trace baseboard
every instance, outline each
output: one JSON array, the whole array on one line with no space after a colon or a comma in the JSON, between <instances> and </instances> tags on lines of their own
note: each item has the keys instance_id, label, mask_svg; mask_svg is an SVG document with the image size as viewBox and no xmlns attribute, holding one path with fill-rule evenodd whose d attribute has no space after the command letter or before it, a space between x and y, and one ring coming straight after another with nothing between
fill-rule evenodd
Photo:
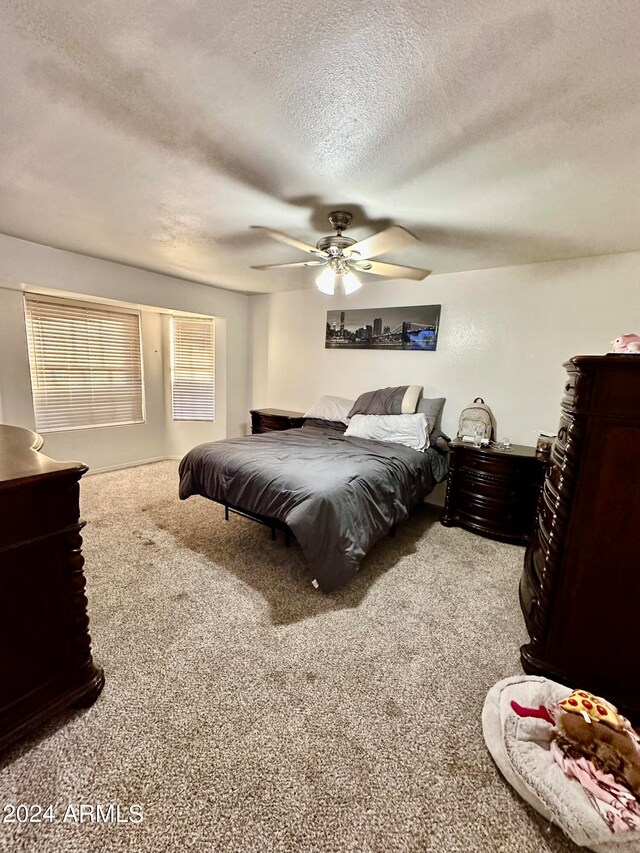
<instances>
[{"instance_id":1,"label":"baseboard","mask_svg":"<svg viewBox=\"0 0 640 853\"><path fill-rule=\"evenodd\" d=\"M183 457L175 456L167 456L162 456L134 461L98 468L90 468L85 476L90 476L95 474L99 474L117 470L149 464L162 461L181 459Z\"/></svg>"}]
</instances>

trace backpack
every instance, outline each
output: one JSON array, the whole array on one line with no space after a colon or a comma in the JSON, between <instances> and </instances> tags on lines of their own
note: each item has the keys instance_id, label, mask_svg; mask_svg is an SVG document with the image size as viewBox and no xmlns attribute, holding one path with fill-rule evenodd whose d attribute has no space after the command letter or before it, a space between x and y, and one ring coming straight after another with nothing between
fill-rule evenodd
<instances>
[{"instance_id":1,"label":"backpack","mask_svg":"<svg viewBox=\"0 0 640 853\"><path fill-rule=\"evenodd\" d=\"M463 409L459 419L458 437L468 436L475 437L477 427L483 428L483 437L487 439L492 440L494 436L494 419L491 411L482 398L479 397L474 400L472 404Z\"/></svg>"}]
</instances>

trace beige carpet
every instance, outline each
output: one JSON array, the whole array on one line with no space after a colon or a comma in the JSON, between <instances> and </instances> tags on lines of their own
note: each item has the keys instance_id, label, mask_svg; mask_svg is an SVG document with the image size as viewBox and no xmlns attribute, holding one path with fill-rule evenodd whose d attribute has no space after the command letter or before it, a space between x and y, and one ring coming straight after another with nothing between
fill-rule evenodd
<instances>
[{"instance_id":1,"label":"beige carpet","mask_svg":"<svg viewBox=\"0 0 640 853\"><path fill-rule=\"evenodd\" d=\"M495 769L482 741L480 711L486 690L499 678L519 672L518 648L526 636L516 597L523 550L443 527L427 506L370 554L351 588L328 597L311 588L297 547L271 542L267 529L237 517L225 524L221 508L200 498L178 501L176 464L167 462L85 478L82 485L86 567L94 655L106 670L106 688L93 708L65 719L13 753L0 767L0 790L4 803L53 803L56 822L23 827L0 825L0 850L61 853L137 851L430 851L536 853L577 849L515 797ZM105 804L143 804L145 821L138 825L62 823L67 803Z\"/></svg>"}]
</instances>

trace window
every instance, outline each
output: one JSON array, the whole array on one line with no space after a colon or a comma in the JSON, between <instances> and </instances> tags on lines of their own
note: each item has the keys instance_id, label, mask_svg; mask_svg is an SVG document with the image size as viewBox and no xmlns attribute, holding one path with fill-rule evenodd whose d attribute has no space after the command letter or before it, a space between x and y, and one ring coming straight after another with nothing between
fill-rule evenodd
<instances>
[{"instance_id":1,"label":"window","mask_svg":"<svg viewBox=\"0 0 640 853\"><path fill-rule=\"evenodd\" d=\"M215 421L215 327L213 318L198 318L173 316L171 320L171 356L172 408L174 421Z\"/></svg>"},{"instance_id":2,"label":"window","mask_svg":"<svg viewBox=\"0 0 640 853\"><path fill-rule=\"evenodd\" d=\"M36 427L39 431L47 432L144 422L143 391L140 327L140 314L87 303L70 303L33 295L25 295L25 310Z\"/></svg>"}]
</instances>

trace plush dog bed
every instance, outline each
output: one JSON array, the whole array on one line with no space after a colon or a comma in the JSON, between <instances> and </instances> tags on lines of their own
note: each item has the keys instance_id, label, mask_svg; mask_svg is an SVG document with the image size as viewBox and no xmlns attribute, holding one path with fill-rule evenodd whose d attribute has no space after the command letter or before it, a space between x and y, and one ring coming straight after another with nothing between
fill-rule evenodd
<instances>
[{"instance_id":1,"label":"plush dog bed","mask_svg":"<svg viewBox=\"0 0 640 853\"><path fill-rule=\"evenodd\" d=\"M510 704L513 699L522 706L535 708L565 698L572 690L551 680L533 676L516 676L499 681L488 693L482 713L483 733L488 749L501 772L519 795L548 820L556 824L578 845L599 853L640 853L640 833L633 831L612 833L602 818L593 807L581 785L575 780L567 778L550 753L552 726L546 721L529 717L519 717L512 709Z\"/></svg>"}]
</instances>

